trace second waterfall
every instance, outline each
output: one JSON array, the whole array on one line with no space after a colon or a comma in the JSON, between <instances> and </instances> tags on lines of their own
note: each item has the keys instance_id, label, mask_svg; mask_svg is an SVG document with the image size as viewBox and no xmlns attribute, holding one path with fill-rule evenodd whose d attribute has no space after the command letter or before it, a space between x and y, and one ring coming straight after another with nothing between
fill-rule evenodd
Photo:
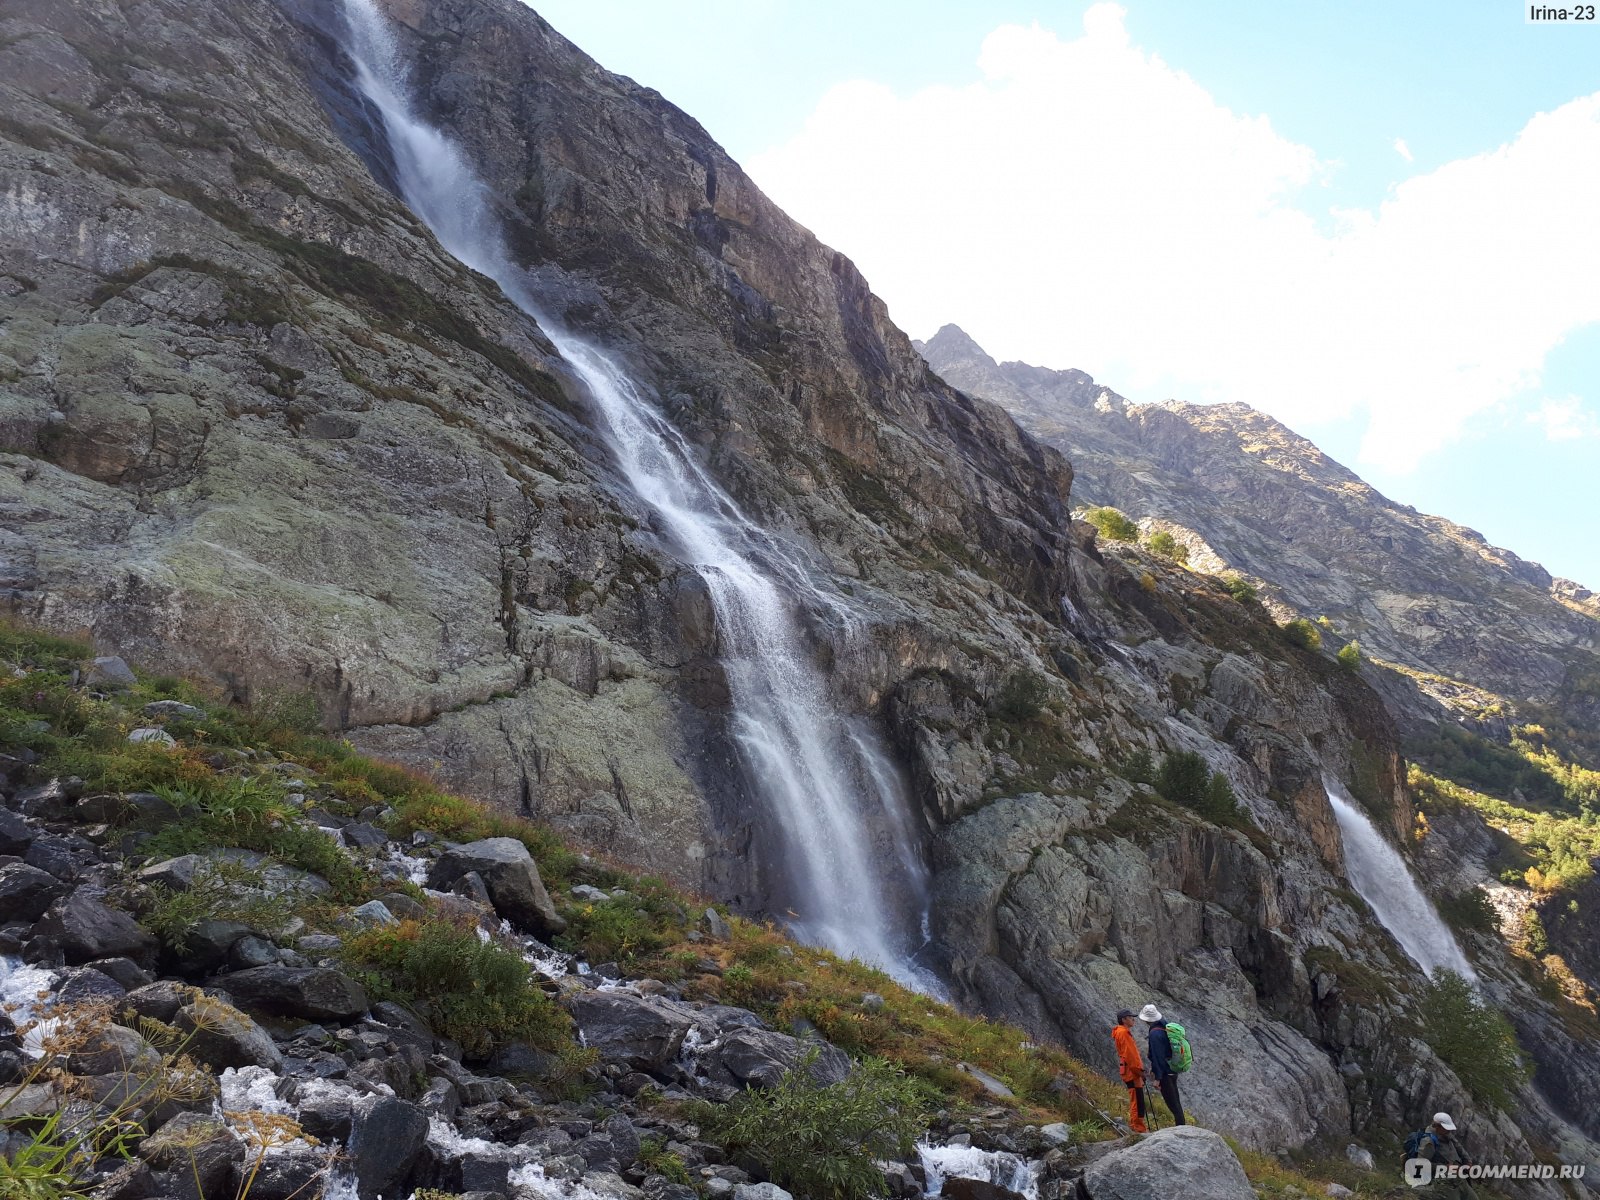
<instances>
[{"instance_id":1,"label":"second waterfall","mask_svg":"<svg viewBox=\"0 0 1600 1200\"><path fill-rule=\"evenodd\" d=\"M823 676L804 651L793 603L765 563L785 561L787 576L803 569L742 514L734 501L700 466L686 442L613 355L561 326L541 310L523 270L512 261L488 192L455 141L417 116L408 97L408 77L386 18L373 0L344 0L351 52L362 92L381 115L402 197L452 256L496 282L510 299L537 321L589 393L616 461L640 499L655 512L679 556L702 576L715 605L719 642L733 702L732 730L765 816L775 827L802 937L887 969L902 981L927 990L933 981L912 965L927 886L905 800L872 739L833 708ZM874 832L888 850L873 852Z\"/></svg>"}]
</instances>

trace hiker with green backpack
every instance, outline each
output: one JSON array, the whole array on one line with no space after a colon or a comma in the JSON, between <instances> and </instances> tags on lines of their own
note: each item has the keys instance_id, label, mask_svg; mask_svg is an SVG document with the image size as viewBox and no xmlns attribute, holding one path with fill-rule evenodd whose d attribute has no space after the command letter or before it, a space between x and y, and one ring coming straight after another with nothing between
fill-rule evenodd
<instances>
[{"instance_id":1,"label":"hiker with green backpack","mask_svg":"<svg viewBox=\"0 0 1600 1200\"><path fill-rule=\"evenodd\" d=\"M1186 1121L1178 1088L1178 1074L1188 1070L1192 1065L1192 1052L1183 1026L1165 1019L1153 1003L1149 1003L1140 1011L1139 1018L1149 1026L1148 1043L1148 1061L1155 1076L1163 1099L1179 1126L1185 1125Z\"/></svg>"}]
</instances>

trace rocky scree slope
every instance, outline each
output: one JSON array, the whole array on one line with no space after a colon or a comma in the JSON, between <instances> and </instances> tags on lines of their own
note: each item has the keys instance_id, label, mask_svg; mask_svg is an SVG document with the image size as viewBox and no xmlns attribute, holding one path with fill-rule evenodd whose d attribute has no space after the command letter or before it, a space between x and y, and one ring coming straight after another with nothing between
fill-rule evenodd
<instances>
[{"instance_id":1,"label":"rocky scree slope","mask_svg":"<svg viewBox=\"0 0 1600 1200\"><path fill-rule=\"evenodd\" d=\"M726 736L727 698L709 603L589 433L586 406L540 332L489 285L447 258L386 187L386 152L352 86L334 9L284 5L15 6L3 17L5 346L0 485L7 603L34 618L264 708L287 689L308 688L356 743L435 770L449 783L744 907L761 909L763 828ZM1153 997L1193 1007L1218 1073L1192 1085L1198 1112L1252 1145L1277 1149L1397 1133L1440 1105L1471 1105L1455 1077L1412 1032L1420 978L1345 885L1341 850L1320 780L1333 771L1403 838L1410 826L1401 766L1381 703L1365 685L1294 649L1222 591L1154 563L1108 556L1065 517L1071 471L997 410L933 377L851 266L776 211L692 121L653 93L601 70L518 3L390 4L427 115L459 137L499 198L507 234L553 309L621 353L747 511L803 548L844 609L811 613L813 645L842 707L878 724L916 795L934 874L933 949L959 998L1110 1066L1105 1013ZM1168 803L1118 770L1139 752L1196 751L1231 781L1245 812L1227 829ZM1483 1116L1484 1146L1512 1155L1557 1147L1572 1134L1532 1086L1510 1115ZM1552 1007L1507 974L1501 995L1551 1027L1537 1047L1557 1071L1583 1055ZM1349 984L1365 966L1399 981L1377 1006Z\"/></svg>"},{"instance_id":2,"label":"rocky scree slope","mask_svg":"<svg viewBox=\"0 0 1600 1200\"><path fill-rule=\"evenodd\" d=\"M0 892L6 900L0 955L0 1192L40 1143L79 1144L116 1124L133 1134L121 1151L85 1155L26 1194L121 1200L403 1195L640 1200L787 1200L786 1182L803 1195L833 1194L812 1171L855 1171L846 1194L1014 1198L998 1179L1026 1188L1030 1200L1077 1195L1081 1175L1093 1196L1156 1197L1162 1173L1203 1173L1218 1200L1256 1200L1241 1164L1217 1134L1190 1129L1126 1145L1096 1117L1116 1088L1054 1050L1018 1050L1021 1031L966 1020L886 979L709 908L694 917L687 898L569 851L543 830L439 792L419 777L355 756L341 743L211 708L191 687L134 677L116 660L88 665L81 649L0 628ZM826 1104L856 1131L797 1148L752 1138L730 1118L781 1094L787 1107L765 1113L773 1132L798 1137ZM1249 1158L1265 1195L1309 1180ZM861 1053L887 1053L908 1070L852 1060L817 1025ZM418 826L426 818L449 834L500 833L460 843ZM172 856L187 840L241 839Z\"/></svg>"},{"instance_id":3,"label":"rocky scree slope","mask_svg":"<svg viewBox=\"0 0 1600 1200\"><path fill-rule=\"evenodd\" d=\"M1488 543L1475 531L1391 502L1282 424L1246 405L1132 404L1083 372L997 362L958 327L948 324L918 349L946 381L1005 407L1027 430L1066 454L1075 466L1078 502L1114 506L1136 518L1179 533L1200 570L1242 572L1295 615L1330 618L1343 639L1357 639L1369 654L1440 678L1390 678L1385 688L1400 715L1436 721L1439 709L1410 693L1417 682L1438 702L1469 710L1488 704L1452 704L1479 689L1510 701L1546 706L1572 725L1593 731L1600 723L1600 602L1592 592ZM1505 737L1505 721L1473 724ZM1592 745L1576 753L1596 766Z\"/></svg>"}]
</instances>

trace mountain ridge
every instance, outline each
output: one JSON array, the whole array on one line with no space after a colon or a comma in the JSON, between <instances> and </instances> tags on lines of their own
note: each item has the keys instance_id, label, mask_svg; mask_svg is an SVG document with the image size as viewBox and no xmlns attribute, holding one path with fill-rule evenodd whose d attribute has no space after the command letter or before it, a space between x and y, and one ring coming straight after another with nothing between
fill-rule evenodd
<instances>
[{"instance_id":1,"label":"mountain ridge","mask_svg":"<svg viewBox=\"0 0 1600 1200\"><path fill-rule=\"evenodd\" d=\"M951 382L1005 405L1028 429L1060 449L1074 462L1079 496L1182 531L1196 562L1217 573L1229 569L1252 577L1298 616L1329 617L1342 638L1360 640L1364 649L1405 666L1474 684L1513 700L1555 705L1576 721L1591 721L1597 712L1588 694L1567 695L1574 680L1593 668L1600 631L1600 603L1588 589L1490 543L1475 530L1391 501L1280 421L1243 404L1194 405L1178 401L1133 405L1083 372L996 362L957 326L947 325L919 348L935 369Z\"/></svg>"}]
</instances>

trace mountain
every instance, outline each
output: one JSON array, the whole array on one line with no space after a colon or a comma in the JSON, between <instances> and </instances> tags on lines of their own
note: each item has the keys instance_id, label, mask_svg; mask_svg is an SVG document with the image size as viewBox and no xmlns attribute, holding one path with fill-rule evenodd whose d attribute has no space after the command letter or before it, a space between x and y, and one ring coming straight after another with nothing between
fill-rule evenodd
<instances>
[{"instance_id":1,"label":"mountain","mask_svg":"<svg viewBox=\"0 0 1600 1200\"><path fill-rule=\"evenodd\" d=\"M1071 515L1075 471L1061 454L929 369L851 263L775 208L693 120L654 92L604 70L515 0L151 2L91 7L31 2L0 17L0 596L11 615L205 689L221 703L326 732L615 859L837 947L875 929L884 967L1113 1071L1108 1014L1151 1000L1183 1016L1210 1064L1185 1084L1204 1119L1259 1150L1385 1148L1438 1107L1470 1113L1482 1156L1592 1158L1600 1120L1594 1037L1572 996L1543 989L1491 929L1461 933L1487 1000L1510 1013L1537 1074L1489 1086L1426 1025L1430 981L1357 887L1332 791L1382 843L1410 852L1416 819L1393 721L1370 681L1286 639L1266 611L1154 556L1107 547ZM1492 836L1466 813L1439 835L1458 851L1450 895L1491 879ZM58 735L30 709L6 737ZM264 769L218 748L250 780Z\"/></svg>"},{"instance_id":2,"label":"mountain","mask_svg":"<svg viewBox=\"0 0 1600 1200\"><path fill-rule=\"evenodd\" d=\"M1488 542L1475 531L1394 503L1278 421L1243 404L1132 404L1083 372L996 362L959 328L949 324L918 348L946 381L1004 406L1025 428L1067 455L1074 465L1077 501L1111 506L1179 533L1197 568L1248 575L1295 615L1329 618L1342 639L1357 639L1368 655L1438 679L1420 679L1425 691L1449 705L1466 692L1475 708L1522 706L1535 721L1548 712L1580 730L1600 727L1600 596Z\"/></svg>"}]
</instances>

